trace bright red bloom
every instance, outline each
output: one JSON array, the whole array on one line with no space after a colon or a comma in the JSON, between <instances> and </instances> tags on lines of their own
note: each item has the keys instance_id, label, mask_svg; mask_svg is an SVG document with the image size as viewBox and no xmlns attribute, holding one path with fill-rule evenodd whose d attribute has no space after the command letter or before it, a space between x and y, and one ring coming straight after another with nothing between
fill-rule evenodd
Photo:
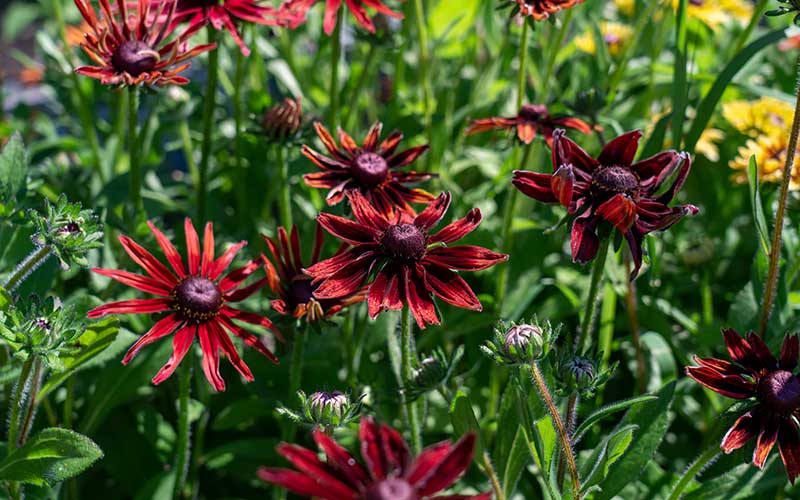
<instances>
[{"instance_id":1,"label":"bright red bloom","mask_svg":"<svg viewBox=\"0 0 800 500\"><path fill-rule=\"evenodd\" d=\"M519 5L520 13L525 16L530 16L537 20L545 20L552 14L565 9L570 8L577 4L581 3L585 0L513 0Z\"/></svg>"},{"instance_id":2,"label":"bright red bloom","mask_svg":"<svg viewBox=\"0 0 800 500\"><path fill-rule=\"evenodd\" d=\"M559 129L553 133L552 158L554 174L545 174L528 171L514 171L513 185L526 195L546 203L559 203L567 208L570 214L577 215L572 224L571 245L573 261L584 263L593 260L599 248L598 226L606 220L622 232L628 242L635 265L630 279L635 279L642 264L642 243L645 235L654 231L667 229L686 215L694 215L699 211L694 205L681 205L671 208L667 205L682 186L689 172L691 163L690 156L685 152L666 151L633 164L641 133L638 129L611 140L604 148L597 159L592 158L574 142L565 137L565 130ZM663 193L661 187L675 173L675 179Z\"/></svg>"},{"instance_id":3,"label":"bright red bloom","mask_svg":"<svg viewBox=\"0 0 800 500\"><path fill-rule=\"evenodd\" d=\"M260 0L177 0L177 7L172 27L184 22L188 22L187 32L192 35L208 24L218 30L225 29L234 39L245 56L249 56L250 51L242 39L235 23L239 20L262 25L271 25L275 26L288 24L287 13L261 4Z\"/></svg>"},{"instance_id":4,"label":"bright red bloom","mask_svg":"<svg viewBox=\"0 0 800 500\"><path fill-rule=\"evenodd\" d=\"M432 236L428 233L444 216L451 202L450 193L444 193L430 203L424 211L414 218L401 213L391 220L374 208L363 195L356 192L349 197L355 221L325 213L320 214L318 221L328 232L353 247L349 250L309 267L305 271L316 283L321 282L313 295L318 299L333 299L351 295L360 289L374 276L368 287L368 310L373 319L384 310L398 310L407 304L421 329L428 324L440 324L433 299L434 295L455 306L479 311L483 308L469 285L452 270L473 271L485 269L505 260L509 257L478 246L449 246L477 228L481 220L480 211L476 208L470 211L467 216L448 225Z\"/></svg>"},{"instance_id":5,"label":"bright red bloom","mask_svg":"<svg viewBox=\"0 0 800 500\"><path fill-rule=\"evenodd\" d=\"M189 35L185 33L175 36L171 42L165 43L173 31L169 27L176 5L175 0L166 0L156 5L148 0L139 0L135 12L129 12L126 0L118 0L114 9L107 0L99 0L101 10L99 18L88 0L74 0L84 19L91 28L92 33L84 33L85 41L80 45L97 66L82 66L75 69L76 73L98 79L105 85L184 85L190 81L179 74L190 66L189 59L201 53L215 48L216 44L207 44L188 49L186 40Z\"/></svg>"},{"instance_id":6,"label":"bright red bloom","mask_svg":"<svg viewBox=\"0 0 800 500\"><path fill-rule=\"evenodd\" d=\"M526 104L522 106L516 117L496 117L473 120L470 126L465 130L465 134L469 135L494 129L516 129L518 139L528 145L535 139L537 132L543 135L548 145L552 144L553 131L559 127L575 129L585 134L591 133L592 129L590 125L582 120L572 117L554 116L550 115L546 106Z\"/></svg>"},{"instance_id":7,"label":"bright red bloom","mask_svg":"<svg viewBox=\"0 0 800 500\"><path fill-rule=\"evenodd\" d=\"M217 391L225 390L225 383L219 373L219 351L222 350L236 370L248 381L254 380L252 373L240 357L227 332L234 334L245 343L276 363L278 358L256 337L232 321L236 320L270 329L281 339L280 333L267 318L232 308L228 304L242 301L264 286L267 279L262 279L247 286L239 286L261 266L256 259L222 277L240 249L246 245L245 240L233 245L218 258L214 259L214 237L210 221L205 227L202 255L198 236L190 219L186 218L184 223L188 261L188 269L174 246L165 235L152 224L148 223L172 269L168 268L148 251L126 236L120 236L119 241L130 257L145 270L148 276L118 270L94 268L94 272L111 278L131 287L157 296L159 298L130 300L108 303L90 310L87 316L95 318L110 314L147 314L169 312L130 348L123 359L123 364L128 364L142 348L173 333L173 355L152 380L155 385L169 378L192 346L194 338L198 336L203 356L203 368L207 379Z\"/></svg>"},{"instance_id":8,"label":"bright red bloom","mask_svg":"<svg viewBox=\"0 0 800 500\"><path fill-rule=\"evenodd\" d=\"M322 461L314 451L296 445L281 443L276 450L298 469L259 468L258 475L262 480L285 488L299 496L327 500L415 500L431 499L448 500L490 500L491 492L469 496L459 495L432 496L454 484L470 465L475 447L475 434L469 433L454 444L444 441L426 448L415 459L411 454L407 445L399 433L385 424L377 425L372 417L362 417L360 425L359 440L363 464L341 446L319 429L314 429L313 436L318 448L325 453L327 460Z\"/></svg>"},{"instance_id":9,"label":"bright red bloom","mask_svg":"<svg viewBox=\"0 0 800 500\"><path fill-rule=\"evenodd\" d=\"M316 299L313 294L319 284L312 283L312 279L301 271L304 267L298 230L294 225L290 238L284 228L278 228L278 238L274 240L262 235L270 250L272 260L262 255L270 289L280 297L271 301L272 308L283 315L288 315L298 319L305 317L312 322L335 315L345 307L363 301L366 296L362 293L356 293L350 296L333 299ZM312 265L318 263L323 243L323 234L321 226L317 225L311 261Z\"/></svg>"},{"instance_id":10,"label":"bright red bloom","mask_svg":"<svg viewBox=\"0 0 800 500\"><path fill-rule=\"evenodd\" d=\"M787 335L784 339L779 359L776 359L762 339L753 332L748 333L746 340L733 329L723 329L724 340L732 362L713 358L704 359L694 356L695 362L701 366L685 368L687 375L701 384L718 393L731 398L742 400L755 398L756 404L739 417L723 438L720 447L727 454L744 446L747 441L756 438L756 444L752 461L757 467L762 468L776 441L791 484L800 473L800 432L795 419L800 418L800 378L793 372L797 369L800 346L797 335Z\"/></svg>"},{"instance_id":11,"label":"bright red bloom","mask_svg":"<svg viewBox=\"0 0 800 500\"><path fill-rule=\"evenodd\" d=\"M366 11L367 6L384 15L400 19L404 17L401 13L393 11L380 0L345 0L345 4L360 25L371 33L375 33L375 25ZM305 17L312 6L322 0L288 0L280 7L299 19L298 21L292 20L289 25L294 29L305 21ZM323 27L326 34L330 36L336 26L338 12L342 5L342 0L325 0L325 9Z\"/></svg>"},{"instance_id":12,"label":"bright red bloom","mask_svg":"<svg viewBox=\"0 0 800 500\"><path fill-rule=\"evenodd\" d=\"M434 199L433 195L421 189L408 187L408 184L426 181L432 178L432 174L412 171L402 172L396 171L410 164L428 149L428 145L419 146L395 153L396 149L404 135L398 131L394 131L379 143L382 126L380 122L375 122L360 147L346 132L339 129L339 147L329 132L320 122L315 122L314 126L320 139L331 156L324 156L305 144L302 149L302 153L324 171L305 175L304 180L310 187L330 189L325 199L329 205L339 204L349 192L361 191L378 210L390 217L398 209L413 216L415 212L409 203L427 203Z\"/></svg>"}]
</instances>

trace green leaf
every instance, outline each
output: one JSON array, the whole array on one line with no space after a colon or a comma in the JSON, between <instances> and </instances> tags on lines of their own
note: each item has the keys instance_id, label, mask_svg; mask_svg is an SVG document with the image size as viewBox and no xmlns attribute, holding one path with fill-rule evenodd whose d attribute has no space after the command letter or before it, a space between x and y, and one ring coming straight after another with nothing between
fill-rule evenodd
<instances>
[{"instance_id":1,"label":"green leaf","mask_svg":"<svg viewBox=\"0 0 800 500\"><path fill-rule=\"evenodd\" d=\"M742 49L725 67L720 73L712 86L697 108L696 116L684 142L684 150L693 151L696 144L708 124L715 109L725 90L737 74L747 63L753 57L763 49L787 37L786 29L780 29L771 32L754 41ZM677 86L677 82L673 82L673 86Z\"/></svg>"},{"instance_id":2,"label":"green leaf","mask_svg":"<svg viewBox=\"0 0 800 500\"><path fill-rule=\"evenodd\" d=\"M632 442L634 434L637 428L637 425L629 425L617 430L609 435L596 450L596 455L590 463L593 463L591 470L586 474L581 487L581 491L585 492L594 486L600 484L607 476L610 467L620 459L627 450Z\"/></svg>"},{"instance_id":3,"label":"green leaf","mask_svg":"<svg viewBox=\"0 0 800 500\"><path fill-rule=\"evenodd\" d=\"M683 128L688 97L687 68L687 55L689 39L687 35L687 10L688 0L679 0L676 15L676 37L672 89L672 109L671 124L674 147L680 147L683 132Z\"/></svg>"},{"instance_id":4,"label":"green leaf","mask_svg":"<svg viewBox=\"0 0 800 500\"><path fill-rule=\"evenodd\" d=\"M768 227L764 213L760 193L760 185L758 175L758 167L755 155L752 155L750 159L747 177L750 194L751 207L753 211L753 218L759 238L761 244L761 248L765 255L769 255L770 251L770 243Z\"/></svg>"},{"instance_id":5,"label":"green leaf","mask_svg":"<svg viewBox=\"0 0 800 500\"><path fill-rule=\"evenodd\" d=\"M103 456L102 450L88 437L66 429L56 428L45 428L27 441L25 445L6 457L0 465L0 479L38 485L52 486L59 482L73 477L83 472Z\"/></svg>"},{"instance_id":6,"label":"green leaf","mask_svg":"<svg viewBox=\"0 0 800 500\"><path fill-rule=\"evenodd\" d=\"M602 407L591 414L579 425L574 434L575 441L579 441L585 433L597 422L615 413L632 407L639 404L658 399L655 395L643 395L636 397L611 403Z\"/></svg>"},{"instance_id":7,"label":"green leaf","mask_svg":"<svg viewBox=\"0 0 800 500\"><path fill-rule=\"evenodd\" d=\"M0 152L0 202L7 204L15 199L25 187L28 169L28 159L22 139L19 132L15 132Z\"/></svg>"},{"instance_id":8,"label":"green leaf","mask_svg":"<svg viewBox=\"0 0 800 500\"><path fill-rule=\"evenodd\" d=\"M479 425L468 396L463 391L459 391L453 400L450 409L450 416L454 429L455 435L460 436L474 431L477 435L477 441L474 456L480 458L483 454L484 446L482 441Z\"/></svg>"},{"instance_id":9,"label":"green leaf","mask_svg":"<svg viewBox=\"0 0 800 500\"><path fill-rule=\"evenodd\" d=\"M642 404L630 410L623 419L617 429L621 429L627 426L638 426L638 430L626 454L612 466L607 477L603 483L603 489L595 495L595 500L607 500L612 498L627 485L637 478L647 464L652 458L659 446L666 432L668 425L668 413L674 394L675 382L671 382L659 391L657 400Z\"/></svg>"},{"instance_id":10,"label":"green leaf","mask_svg":"<svg viewBox=\"0 0 800 500\"><path fill-rule=\"evenodd\" d=\"M119 331L119 320L115 317L109 317L88 326L85 332L78 338L79 350L75 355L60 357L64 366L63 370L52 375L42 387L37 397L37 401L40 401L59 386L77 371L100 363L107 360L108 356L101 356L117 338ZM130 343L126 340L122 347Z\"/></svg>"},{"instance_id":11,"label":"green leaf","mask_svg":"<svg viewBox=\"0 0 800 500\"><path fill-rule=\"evenodd\" d=\"M502 476L502 487L505 494L506 498L510 497L514 491L518 482L522 472L527 465L531 458L529 451L528 437L523 426L517 428L516 436L511 447L510 452L506 458L505 466Z\"/></svg>"}]
</instances>

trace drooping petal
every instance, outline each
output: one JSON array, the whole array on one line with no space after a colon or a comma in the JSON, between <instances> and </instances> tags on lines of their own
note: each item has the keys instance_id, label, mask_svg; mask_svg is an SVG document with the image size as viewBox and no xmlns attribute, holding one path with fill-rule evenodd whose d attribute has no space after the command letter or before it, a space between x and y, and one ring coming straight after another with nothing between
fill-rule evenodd
<instances>
[{"instance_id":1,"label":"drooping petal","mask_svg":"<svg viewBox=\"0 0 800 500\"><path fill-rule=\"evenodd\" d=\"M594 217L590 215L586 215L576 218L573 222L571 233L571 251L573 261L582 264L590 261L594 258L598 251L600 242L595 230L596 223Z\"/></svg>"},{"instance_id":2,"label":"drooping petal","mask_svg":"<svg viewBox=\"0 0 800 500\"><path fill-rule=\"evenodd\" d=\"M537 128L535 123L521 121L516 124L517 137L525 144L530 144L534 140L536 136L536 132Z\"/></svg>"},{"instance_id":3,"label":"drooping petal","mask_svg":"<svg viewBox=\"0 0 800 500\"><path fill-rule=\"evenodd\" d=\"M575 178L572 164L561 164L550 178L550 186L553 194L558 200L560 204L569 208L572 201Z\"/></svg>"},{"instance_id":4,"label":"drooping petal","mask_svg":"<svg viewBox=\"0 0 800 500\"><path fill-rule=\"evenodd\" d=\"M346 497L351 496L355 493L353 489L339 480L337 472L329 465L320 460L315 452L296 445L282 443L277 447L277 451L301 472L315 479L317 483L329 490L337 497Z\"/></svg>"},{"instance_id":5,"label":"drooping petal","mask_svg":"<svg viewBox=\"0 0 800 500\"><path fill-rule=\"evenodd\" d=\"M414 220L414 224L424 232L429 232L444 216L451 202L452 197L449 191L441 194L422 211Z\"/></svg>"},{"instance_id":6,"label":"drooping petal","mask_svg":"<svg viewBox=\"0 0 800 500\"><path fill-rule=\"evenodd\" d=\"M795 480L800 473L800 432L794 422L789 418L783 418L780 423L780 428L778 438L779 451L788 476L791 483L794 484Z\"/></svg>"},{"instance_id":7,"label":"drooping petal","mask_svg":"<svg viewBox=\"0 0 800 500\"><path fill-rule=\"evenodd\" d=\"M774 446L777 439L780 426L780 417L770 416L766 416L762 419L761 430L758 436L755 449L753 455L753 464L762 469L770 452Z\"/></svg>"},{"instance_id":8,"label":"drooping petal","mask_svg":"<svg viewBox=\"0 0 800 500\"><path fill-rule=\"evenodd\" d=\"M800 357L800 343L798 340L798 335L796 334L786 335L782 345L779 363L779 369L792 372L798 367L798 357Z\"/></svg>"},{"instance_id":9,"label":"drooping petal","mask_svg":"<svg viewBox=\"0 0 800 500\"><path fill-rule=\"evenodd\" d=\"M449 247L436 247L429 249L425 257L425 261L433 263L449 269L465 271L476 271L486 269L501 262L507 261L509 257L508 255L495 252L482 247L467 245L460 245Z\"/></svg>"},{"instance_id":10,"label":"drooping petal","mask_svg":"<svg viewBox=\"0 0 800 500\"><path fill-rule=\"evenodd\" d=\"M469 433L459 440L442 460L432 468L428 476L422 479L417 483L418 495L422 497L433 494L453 484L458 478L467 468L472 460L475 445L476 437L474 433Z\"/></svg>"},{"instance_id":11,"label":"drooping petal","mask_svg":"<svg viewBox=\"0 0 800 500\"><path fill-rule=\"evenodd\" d=\"M631 165L638 149L638 144L643 132L639 130L633 130L615 138L607 143L599 155L598 160L602 165L609 166L621 166L626 167Z\"/></svg>"},{"instance_id":12,"label":"drooping petal","mask_svg":"<svg viewBox=\"0 0 800 500\"><path fill-rule=\"evenodd\" d=\"M756 437L759 433L761 422L761 417L753 411L748 411L738 418L731 428L727 431L719 447L726 453L730 453L742 447L751 439Z\"/></svg>"},{"instance_id":13,"label":"drooping petal","mask_svg":"<svg viewBox=\"0 0 800 500\"><path fill-rule=\"evenodd\" d=\"M576 169L588 174L595 170L600 164L597 160L588 155L579 145L567 138L563 129L557 129L553 132L552 155L553 171L557 170L562 164L571 164Z\"/></svg>"},{"instance_id":14,"label":"drooping petal","mask_svg":"<svg viewBox=\"0 0 800 500\"><path fill-rule=\"evenodd\" d=\"M482 311L482 305L473 291L463 278L446 268L435 265L424 265L426 283L431 291L438 297L450 304L459 307L477 311Z\"/></svg>"},{"instance_id":15,"label":"drooping petal","mask_svg":"<svg viewBox=\"0 0 800 500\"><path fill-rule=\"evenodd\" d=\"M553 192L551 180L553 175L535 172L519 170L514 170L512 184L524 194L538 201L545 203L555 203L559 201Z\"/></svg>"},{"instance_id":16,"label":"drooping petal","mask_svg":"<svg viewBox=\"0 0 800 500\"><path fill-rule=\"evenodd\" d=\"M628 244L631 255L631 259L633 263L633 268L629 276L629 281L633 281L638 275L642 265L643 259L643 250L642 246L643 240L643 236L635 225L628 231L623 234Z\"/></svg>"},{"instance_id":17,"label":"drooping petal","mask_svg":"<svg viewBox=\"0 0 800 500\"><path fill-rule=\"evenodd\" d=\"M171 376L184 357L191 347L194 339L197 327L193 325L187 325L177 331L173 337L173 352L166 364L163 366L152 380L153 384L157 385Z\"/></svg>"},{"instance_id":18,"label":"drooping petal","mask_svg":"<svg viewBox=\"0 0 800 500\"><path fill-rule=\"evenodd\" d=\"M385 424L381 424L379 430L381 438L381 449L386 461L388 471L390 475L403 477L407 473L411 460L411 454L407 444L399 432Z\"/></svg>"},{"instance_id":19,"label":"drooping petal","mask_svg":"<svg viewBox=\"0 0 800 500\"><path fill-rule=\"evenodd\" d=\"M430 237L430 243L440 243L449 244L461 239L476 229L482 220L481 212L478 208L474 208L468 212L466 216L447 225L439 231Z\"/></svg>"},{"instance_id":20,"label":"drooping petal","mask_svg":"<svg viewBox=\"0 0 800 500\"><path fill-rule=\"evenodd\" d=\"M225 383L219 372L219 366L220 362L219 355L219 345L215 336L210 331L208 323L201 323L197 328L200 345L202 353L202 367L207 380L215 390L220 392L225 390Z\"/></svg>"},{"instance_id":21,"label":"drooping petal","mask_svg":"<svg viewBox=\"0 0 800 500\"><path fill-rule=\"evenodd\" d=\"M618 193L603 203L596 209L595 213L611 223L623 233L629 230L636 220L636 204L630 196L624 193Z\"/></svg>"},{"instance_id":22,"label":"drooping petal","mask_svg":"<svg viewBox=\"0 0 800 500\"><path fill-rule=\"evenodd\" d=\"M412 269L408 266L404 266L403 271L403 278L402 289L405 297L405 301L412 313L420 329L425 329L428 324L441 324L436 312L436 308L431 296L431 292L426 288L425 273L425 269L418 265Z\"/></svg>"},{"instance_id":23,"label":"drooping petal","mask_svg":"<svg viewBox=\"0 0 800 500\"><path fill-rule=\"evenodd\" d=\"M149 331L138 339L128 350L122 360L123 365L130 363L140 350L146 346L172 333L177 328L181 326L184 322L183 320L178 318L176 314L171 314L155 323Z\"/></svg>"},{"instance_id":24,"label":"drooping petal","mask_svg":"<svg viewBox=\"0 0 800 500\"><path fill-rule=\"evenodd\" d=\"M368 297L368 310L370 318L375 319L379 314L385 310L398 310L402 308L403 304L400 295L400 271L392 266L388 265L377 274L373 283L369 286Z\"/></svg>"},{"instance_id":25,"label":"drooping petal","mask_svg":"<svg viewBox=\"0 0 800 500\"><path fill-rule=\"evenodd\" d=\"M745 379L739 375L724 376L712 369L705 367L686 367L686 374L697 382L722 395L736 399L747 399L755 395L756 387L754 383Z\"/></svg>"}]
</instances>

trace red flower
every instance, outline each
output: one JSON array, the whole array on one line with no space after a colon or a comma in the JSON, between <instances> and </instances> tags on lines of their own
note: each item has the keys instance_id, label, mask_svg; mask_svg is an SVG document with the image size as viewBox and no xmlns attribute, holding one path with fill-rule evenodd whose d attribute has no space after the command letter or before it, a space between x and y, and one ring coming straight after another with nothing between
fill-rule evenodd
<instances>
[{"instance_id":1,"label":"red flower","mask_svg":"<svg viewBox=\"0 0 800 500\"><path fill-rule=\"evenodd\" d=\"M518 139L526 144L530 144L534 139L537 133L543 134L548 145L552 144L553 130L558 127L571 128L586 134L591 133L592 127L582 120L572 117L563 117L551 116L548 112L547 107L543 105L523 105L515 117L495 117L483 119L473 120L470 126L465 130L465 134L469 135L494 129L507 129L516 128Z\"/></svg>"},{"instance_id":2,"label":"red flower","mask_svg":"<svg viewBox=\"0 0 800 500\"><path fill-rule=\"evenodd\" d=\"M350 199L355 221L325 213L319 215L318 222L331 234L354 247L349 250L305 269L319 286L313 295L318 299L333 299L351 295L360 289L374 274L374 279L368 288L368 310L373 319L384 310L398 310L407 304L421 329L428 324L439 324L433 299L433 294L454 306L480 311L482 306L468 284L452 270L473 271L485 269L505 260L509 257L478 246L448 246L474 230L481 221L481 213L476 207L466 217L448 225L432 236L428 233L444 216L451 201L450 193L443 193L415 218L399 213L392 221L376 210L360 193L354 192Z\"/></svg>"},{"instance_id":3,"label":"red flower","mask_svg":"<svg viewBox=\"0 0 800 500\"><path fill-rule=\"evenodd\" d=\"M471 462L475 444L475 434L469 433L455 444L445 441L426 448L415 458L411 455L407 445L399 433L385 424L378 426L370 416L361 419L359 437L363 465L345 449L319 429L314 430L313 437L318 447L325 453L327 460L322 461L314 451L296 445L281 443L276 450L298 469L259 468L258 475L262 480L285 488L302 497L329 500L402 500L421 499L460 500L489 500L491 493L467 496L461 495L432 496L450 486L465 472Z\"/></svg>"},{"instance_id":4,"label":"red flower","mask_svg":"<svg viewBox=\"0 0 800 500\"><path fill-rule=\"evenodd\" d=\"M312 187L330 189L326 197L327 203L332 206L342 201L347 193L357 191L363 193L378 210L390 217L396 208L413 216L415 212L409 203L427 203L434 199L433 195L421 189L407 187L408 184L430 180L432 173L400 172L396 170L410 164L428 149L428 144L395 153L396 149L404 135L398 131L392 132L383 142L379 143L382 124L377 121L372 127L360 148L347 133L339 129L339 147L325 127L320 122L315 122L314 126L320 139L331 156L324 156L305 144L301 152L324 171L304 175L305 183Z\"/></svg>"},{"instance_id":5,"label":"red flower","mask_svg":"<svg viewBox=\"0 0 800 500\"><path fill-rule=\"evenodd\" d=\"M525 16L530 16L537 20L544 20L548 18L550 14L554 14L559 11L572 7L577 4L583 2L583 0L513 0L519 5L520 13Z\"/></svg>"},{"instance_id":6,"label":"red flower","mask_svg":"<svg viewBox=\"0 0 800 500\"><path fill-rule=\"evenodd\" d=\"M390 9L380 0L345 0L345 4L360 25L371 33L375 33L375 26L366 11L365 7L369 7L380 13L394 18L403 19L403 15ZM287 0L281 7L300 20L292 20L290 24L291 28L295 28L304 22L306 14L313 5L322 0ZM342 4L342 0L326 0L323 27L326 34L330 36L336 26L338 12Z\"/></svg>"},{"instance_id":7,"label":"red flower","mask_svg":"<svg viewBox=\"0 0 800 500\"><path fill-rule=\"evenodd\" d=\"M220 257L214 259L214 237L211 223L206 224L202 252L198 236L190 219L186 217L185 224L188 268L172 243L152 223L148 223L172 269L168 268L148 251L126 236L119 236L120 242L127 253L149 276L118 270L94 268L94 272L111 278L131 287L157 296L159 298L120 301L105 304L89 311L88 316L93 319L109 314L170 313L161 319L130 348L123 359L123 364L128 364L142 348L173 333L173 355L152 380L156 385L170 377L191 347L196 335L203 353L203 368L207 379L217 391L225 390L225 383L219 373L219 350L223 351L237 371L248 381L254 380L252 373L240 357L227 332L233 333L245 343L277 364L277 358L256 337L232 321L236 320L270 329L280 337L280 333L267 318L232 308L227 304L242 301L264 286L266 278L245 287L239 286L260 266L256 259L220 278L246 242L242 241L232 246Z\"/></svg>"},{"instance_id":8,"label":"red flower","mask_svg":"<svg viewBox=\"0 0 800 500\"><path fill-rule=\"evenodd\" d=\"M260 0L177 0L177 7L172 25L174 29L178 24L188 21L187 33L191 35L210 23L217 30L226 29L236 42L245 56L249 56L250 51L244 43L236 26L236 21L240 20L261 25L284 25L288 23L287 13L261 4Z\"/></svg>"},{"instance_id":9,"label":"red flower","mask_svg":"<svg viewBox=\"0 0 800 500\"><path fill-rule=\"evenodd\" d=\"M682 205L671 208L667 205L682 186L690 170L690 157L687 153L671 151L662 152L650 158L633 163L641 132L636 130L618 137L607 144L597 159L592 158L574 142L565 137L565 130L557 129L553 135L552 158L554 172L552 175L526 171L514 171L513 185L528 196L546 203L559 203L567 208L570 214L577 214L572 224L571 245L573 261L584 263L593 260L599 248L598 226L605 220L612 224L623 233L629 245L635 265L630 280L635 278L641 266L643 237L648 233L670 227L686 215L694 215L699 211L694 205ZM662 192L662 185L677 172L671 186Z\"/></svg>"},{"instance_id":10,"label":"red flower","mask_svg":"<svg viewBox=\"0 0 800 500\"><path fill-rule=\"evenodd\" d=\"M779 359L775 358L761 338L751 331L745 339L732 329L723 330L724 340L732 362L713 358L704 359L693 357L700 366L686 368L687 375L701 384L718 393L731 398L742 400L755 398L756 404L739 417L723 438L720 447L726 454L738 449L755 437L756 445L753 456L753 464L762 469L771 450L777 441L782 460L792 485L800 472L800 433L794 419L800 418L800 378L793 372L797 369L800 346L797 335L787 335L784 339Z\"/></svg>"},{"instance_id":11,"label":"red flower","mask_svg":"<svg viewBox=\"0 0 800 500\"><path fill-rule=\"evenodd\" d=\"M173 31L167 27L173 18L176 4L174 0L166 0L156 5L147 0L139 0L135 12L129 12L126 0L118 0L113 10L108 0L99 0L101 9L99 19L89 0L73 0L92 32L84 34L85 41L80 45L95 63L95 66L82 66L76 69L76 73L98 79L105 85L185 85L190 81L179 74L190 66L189 59L201 53L215 48L216 44L207 44L188 49L186 40L189 35L185 33L175 36L171 42L165 43Z\"/></svg>"},{"instance_id":12,"label":"red flower","mask_svg":"<svg viewBox=\"0 0 800 500\"><path fill-rule=\"evenodd\" d=\"M281 314L299 318L305 317L312 322L335 315L345 307L363 301L366 295L357 292L350 296L333 299L315 299L313 294L317 287L309 276L301 272L304 266L300 247L298 228L293 226L290 239L284 227L278 228L278 240L272 240L262 235L270 250L272 261L262 255L270 288L279 298L271 301L272 308ZM317 225L311 263L316 264L319 260L323 239L322 228Z\"/></svg>"}]
</instances>

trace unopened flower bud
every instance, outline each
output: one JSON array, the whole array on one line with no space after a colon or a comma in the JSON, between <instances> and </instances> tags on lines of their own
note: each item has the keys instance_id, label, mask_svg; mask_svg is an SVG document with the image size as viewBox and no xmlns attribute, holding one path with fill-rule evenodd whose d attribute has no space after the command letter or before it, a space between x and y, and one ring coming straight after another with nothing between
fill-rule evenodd
<instances>
[{"instance_id":1,"label":"unopened flower bud","mask_svg":"<svg viewBox=\"0 0 800 500\"><path fill-rule=\"evenodd\" d=\"M482 351L499 363L506 364L524 364L539 360L546 356L552 344L558 336L559 327L554 329L549 322L541 323L534 317L530 322L517 325L512 322L510 326L501 321L495 329L494 339L481 347Z\"/></svg>"},{"instance_id":2,"label":"unopened flower bud","mask_svg":"<svg viewBox=\"0 0 800 500\"><path fill-rule=\"evenodd\" d=\"M265 134L274 140L278 141L282 141L290 138L297 134L302 125L303 117L301 102L300 98L295 99L287 98L284 101L270 108L264 113L261 124Z\"/></svg>"}]
</instances>

